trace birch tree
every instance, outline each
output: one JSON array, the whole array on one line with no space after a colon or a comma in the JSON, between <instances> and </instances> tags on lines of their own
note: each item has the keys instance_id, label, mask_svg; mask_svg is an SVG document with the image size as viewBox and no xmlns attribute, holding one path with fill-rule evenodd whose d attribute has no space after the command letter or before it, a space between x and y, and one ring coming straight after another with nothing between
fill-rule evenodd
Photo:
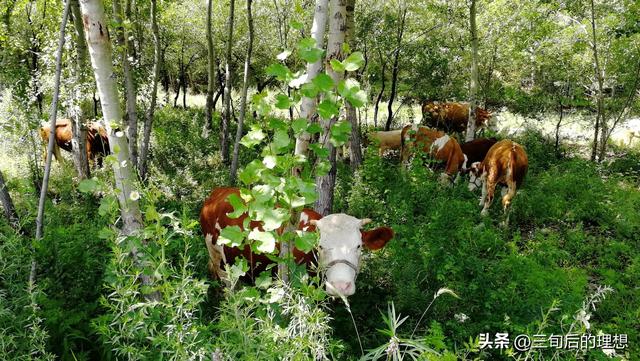
<instances>
[{"instance_id":1,"label":"birch tree","mask_svg":"<svg viewBox=\"0 0 640 361\"><path fill-rule=\"evenodd\" d=\"M334 84L338 84L343 77L342 72L336 72L332 67L330 62L334 59L342 61L343 55L342 51L345 38L346 23L346 0L331 0L331 5L330 10L327 52L326 61L327 73L333 79ZM323 215L331 214L333 199L335 182L336 178L336 149L329 140L331 127L336 121L336 117L331 118L321 120L323 147L329 151L329 160L331 168L327 175L321 176L316 179L316 184L318 192L318 199L315 206L316 211Z\"/></svg>"},{"instance_id":2,"label":"birch tree","mask_svg":"<svg viewBox=\"0 0 640 361\"><path fill-rule=\"evenodd\" d=\"M247 0L247 11L248 33L247 53L244 66L244 72L243 85L241 97L241 104L234 146L230 175L230 181L231 185L235 184L238 165L238 160L240 141L242 137L244 121L246 112L247 95L250 72L250 67L253 44L254 36L254 30L252 14L252 0Z\"/></svg>"},{"instance_id":3,"label":"birch tree","mask_svg":"<svg viewBox=\"0 0 640 361\"><path fill-rule=\"evenodd\" d=\"M158 22L158 17L157 0L151 0L151 24L153 36L154 51L153 75L151 96L149 108L147 112L144 125L143 138L140 148L140 157L138 166L140 177L142 180L146 179L147 173L147 161L149 150L149 145L152 126L153 122L157 99L158 84L160 77L160 71L162 63L162 58Z\"/></svg>"},{"instance_id":4,"label":"birch tree","mask_svg":"<svg viewBox=\"0 0 640 361\"><path fill-rule=\"evenodd\" d=\"M465 139L467 141L474 140L476 128L476 112L478 100L478 86L479 82L478 69L478 41L476 20L477 8L476 10L477 0L471 0L470 9L470 37L472 49L471 77L470 82L470 102L469 107L468 122Z\"/></svg>"},{"instance_id":5,"label":"birch tree","mask_svg":"<svg viewBox=\"0 0 640 361\"><path fill-rule=\"evenodd\" d=\"M73 91L73 96L74 100L77 104L72 118L72 132L73 134L72 147L74 151L74 162L80 180L85 179L90 177L90 172L86 149L86 137L87 133L86 122L92 100L82 94L83 92L87 92L87 57L88 53L82 21L81 13L78 0L70 0L70 9L76 34L75 38L76 52L75 74L76 80L76 86Z\"/></svg>"},{"instance_id":6,"label":"birch tree","mask_svg":"<svg viewBox=\"0 0 640 361\"><path fill-rule=\"evenodd\" d=\"M3 174L0 169L0 203L3 207L4 213L8 223L13 229L18 230L19 228L19 220L11 197L5 182Z\"/></svg>"},{"instance_id":7,"label":"birch tree","mask_svg":"<svg viewBox=\"0 0 640 361\"><path fill-rule=\"evenodd\" d=\"M405 4L401 2L399 12L399 25L396 38L396 47L394 51L394 58L392 70L391 89L390 99L387 106L388 112L387 120L385 126L385 130L389 132L393 118L393 108L392 108L397 92L397 87L399 70L399 61L403 38L404 34L406 17L407 13L407 8Z\"/></svg>"},{"instance_id":8,"label":"birch tree","mask_svg":"<svg viewBox=\"0 0 640 361\"><path fill-rule=\"evenodd\" d=\"M80 4L84 21L85 33L94 74L102 108L109 140L112 151L118 160L112 163L115 179L115 183L123 224L122 233L129 236L140 229L142 224L138 201L139 194L134 192L135 178L126 135L123 131L124 127L122 110L120 106L116 83L113 73L111 44L102 0L81 0Z\"/></svg>"},{"instance_id":9,"label":"birch tree","mask_svg":"<svg viewBox=\"0 0 640 361\"><path fill-rule=\"evenodd\" d=\"M132 48L129 44L128 33L123 25L122 8L119 0L113 0L113 6L114 18L116 25L117 41L118 45L121 50L126 99L126 116L127 122L126 127L129 140L129 151L131 160L135 166L138 160L137 139L137 126L136 95L135 83L133 77L133 66L130 59L133 57Z\"/></svg>"},{"instance_id":10,"label":"birch tree","mask_svg":"<svg viewBox=\"0 0 640 361\"><path fill-rule=\"evenodd\" d=\"M205 113L205 122L203 128L203 138L208 138L210 132L212 127L213 106L214 104L213 100L215 84L215 57L212 30L212 6L213 0L207 0L206 32L208 57L208 65L207 70L208 78Z\"/></svg>"},{"instance_id":11,"label":"birch tree","mask_svg":"<svg viewBox=\"0 0 640 361\"><path fill-rule=\"evenodd\" d=\"M350 103L346 101L345 106L347 119L351 125L350 148L350 162L352 169L356 169L362 162L362 156L360 134L357 116L355 107ZM355 21L354 17L356 0L347 0L346 9L346 28L345 41L349 46L353 47L355 40Z\"/></svg>"},{"instance_id":12,"label":"birch tree","mask_svg":"<svg viewBox=\"0 0 640 361\"><path fill-rule=\"evenodd\" d=\"M311 30L311 36L315 41L317 47L324 48L324 37L327 19L328 0L316 0L313 24ZM300 117L306 119L310 122L314 121L316 105L316 98L304 97L300 107ZM306 132L302 132L296 139L295 150L295 155L307 155L310 138L310 134ZM320 59L312 63L308 63L306 69L307 79L313 79L319 74L322 67L322 63ZM299 175L300 169L294 167L294 174Z\"/></svg>"}]
</instances>

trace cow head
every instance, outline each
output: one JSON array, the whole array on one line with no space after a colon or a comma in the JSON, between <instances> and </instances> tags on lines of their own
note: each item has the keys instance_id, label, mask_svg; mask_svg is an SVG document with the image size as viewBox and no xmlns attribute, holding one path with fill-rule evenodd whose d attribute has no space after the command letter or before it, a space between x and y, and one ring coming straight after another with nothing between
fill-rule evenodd
<instances>
[{"instance_id":1,"label":"cow head","mask_svg":"<svg viewBox=\"0 0 640 361\"><path fill-rule=\"evenodd\" d=\"M468 187L469 191L472 192L481 187L482 183L482 171L481 162L475 162L468 168L468 172L470 176Z\"/></svg>"},{"instance_id":2,"label":"cow head","mask_svg":"<svg viewBox=\"0 0 640 361\"><path fill-rule=\"evenodd\" d=\"M393 231L387 227L381 227L371 231L362 231L361 228L372 220L368 219L361 220L345 214L332 214L317 220L311 220L310 223L316 226L320 232L319 255L319 265L326 269L326 286L328 294L336 296L340 295L349 296L355 293L355 280L360 267L360 260L363 246L369 249L376 250L384 247L393 236Z\"/></svg>"}]
</instances>

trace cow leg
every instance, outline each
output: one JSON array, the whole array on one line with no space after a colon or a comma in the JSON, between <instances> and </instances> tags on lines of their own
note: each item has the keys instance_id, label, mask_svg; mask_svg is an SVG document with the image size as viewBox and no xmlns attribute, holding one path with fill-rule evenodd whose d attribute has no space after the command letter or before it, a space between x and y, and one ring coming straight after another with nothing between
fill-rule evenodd
<instances>
[{"instance_id":1,"label":"cow leg","mask_svg":"<svg viewBox=\"0 0 640 361\"><path fill-rule=\"evenodd\" d=\"M220 245L213 243L213 237L210 233L205 236L205 241L209 255L208 269L210 273L213 278L217 278L223 281L229 287L227 273L222 269L221 264L226 264L226 258L224 254L223 247Z\"/></svg>"},{"instance_id":2,"label":"cow leg","mask_svg":"<svg viewBox=\"0 0 640 361\"><path fill-rule=\"evenodd\" d=\"M502 198L502 202L504 213L508 213L507 212L510 206L511 202L517 191L515 182L511 181L509 182L508 183L508 190L505 195L504 193Z\"/></svg>"},{"instance_id":3,"label":"cow leg","mask_svg":"<svg viewBox=\"0 0 640 361\"><path fill-rule=\"evenodd\" d=\"M479 206L483 206L485 202L487 195L486 175L484 174L483 174L480 176L480 180L482 189L480 201Z\"/></svg>"},{"instance_id":4,"label":"cow leg","mask_svg":"<svg viewBox=\"0 0 640 361\"><path fill-rule=\"evenodd\" d=\"M485 200L484 202L484 206L481 212L481 216L486 216L493 200L495 189L497 182L497 176L494 172L490 172L486 177L483 188L483 192L487 192L484 196Z\"/></svg>"}]
</instances>

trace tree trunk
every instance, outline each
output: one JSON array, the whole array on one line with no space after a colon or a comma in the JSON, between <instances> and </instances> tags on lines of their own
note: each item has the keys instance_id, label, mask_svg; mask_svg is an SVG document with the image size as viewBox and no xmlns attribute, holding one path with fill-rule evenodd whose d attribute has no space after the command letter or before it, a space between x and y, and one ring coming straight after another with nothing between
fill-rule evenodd
<instances>
[{"instance_id":1,"label":"tree trunk","mask_svg":"<svg viewBox=\"0 0 640 361\"><path fill-rule=\"evenodd\" d=\"M229 126L231 119L231 98L232 76L231 62L233 43L234 15L235 0L230 0L230 5L228 26L227 43L225 58L225 76L224 99L224 114L222 119L222 123L220 137L220 147L222 160L225 164L229 162Z\"/></svg>"},{"instance_id":2,"label":"tree trunk","mask_svg":"<svg viewBox=\"0 0 640 361\"><path fill-rule=\"evenodd\" d=\"M360 133L356 111L355 107L348 102L345 103L346 112L346 116L351 125L350 146L350 165L353 170L357 169L363 160L361 146ZM347 0L346 11L346 27L345 42L350 45L352 50L354 49L355 37L355 28L354 13L356 0Z\"/></svg>"},{"instance_id":3,"label":"tree trunk","mask_svg":"<svg viewBox=\"0 0 640 361\"><path fill-rule=\"evenodd\" d=\"M374 116L373 114L374 125L377 129L379 105L383 96L386 84L386 66L387 64L386 59L383 58L381 51L379 51L380 60L382 65L381 74L381 82L382 82L380 91L378 94L374 107Z\"/></svg>"},{"instance_id":4,"label":"tree trunk","mask_svg":"<svg viewBox=\"0 0 640 361\"><path fill-rule=\"evenodd\" d=\"M332 77L336 85L342 80L343 74L334 71L330 64L331 59L342 60L343 56L342 52L345 36L346 22L346 0L331 0L327 52L326 62L328 75ZM324 216L330 214L332 210L333 199L336 176L336 148L329 142L330 134L330 128L336 121L335 117L328 119L321 119L323 147L329 150L329 160L331 168L328 174L324 176L317 177L316 184L319 194L315 207L317 212Z\"/></svg>"},{"instance_id":5,"label":"tree trunk","mask_svg":"<svg viewBox=\"0 0 640 361\"><path fill-rule=\"evenodd\" d=\"M477 12L476 7L477 0L471 0L470 9L470 34L472 49L471 79L470 80L470 99L468 121L465 140L470 141L475 138L476 124L476 112L478 99L478 86L479 82L478 75L478 41L476 19Z\"/></svg>"},{"instance_id":6,"label":"tree trunk","mask_svg":"<svg viewBox=\"0 0 640 361\"><path fill-rule=\"evenodd\" d=\"M49 135L45 164L45 168L40 193L36 222L36 242L43 238L44 211L50 173L52 156L55 143L55 129L59 94L60 90L60 80L62 69L62 54L64 50L65 36L65 31L68 15L70 5L68 0L66 0L59 32L60 33L58 46L56 54L56 69L53 88L54 90L50 115L50 129L52 130ZM35 283L36 263L35 256L31 257L31 266L29 280L29 284Z\"/></svg>"},{"instance_id":7,"label":"tree trunk","mask_svg":"<svg viewBox=\"0 0 640 361\"><path fill-rule=\"evenodd\" d=\"M252 0L247 0L248 39L247 52L244 69L244 75L239 118L234 146L232 161L230 175L230 184L235 186L238 163L239 143L242 137L244 120L245 118L248 87L248 83L250 74L250 66L252 51L254 36L254 28L252 14Z\"/></svg>"},{"instance_id":8,"label":"tree trunk","mask_svg":"<svg viewBox=\"0 0 640 361\"><path fill-rule=\"evenodd\" d=\"M19 220L13 203L1 170L0 171L0 202L4 210L4 213L9 225L15 230L19 232Z\"/></svg>"},{"instance_id":9,"label":"tree trunk","mask_svg":"<svg viewBox=\"0 0 640 361\"><path fill-rule=\"evenodd\" d=\"M590 0L591 10L592 44L592 48L594 60L594 67L595 77L598 85L597 96L596 95L597 112L594 133L594 138L591 156L591 160L595 162L598 151L598 137L599 136L601 124L603 129L606 129L603 101L603 78L600 66L597 45L597 40L595 16L594 0ZM601 156L600 161L602 161L603 152L601 150Z\"/></svg>"},{"instance_id":10,"label":"tree trunk","mask_svg":"<svg viewBox=\"0 0 640 361\"><path fill-rule=\"evenodd\" d=\"M90 177L90 172L86 149L86 136L87 132L86 125L86 121L92 104L92 100L85 96L83 97L82 93L87 90L87 57L88 53L80 9L78 0L70 0L70 8L76 33L76 38L75 40L77 57L75 66L76 86L73 92L74 101L78 104L75 108L72 124L72 129L73 135L72 146L74 153L74 162L80 180L86 179Z\"/></svg>"},{"instance_id":11,"label":"tree trunk","mask_svg":"<svg viewBox=\"0 0 640 361\"><path fill-rule=\"evenodd\" d=\"M385 126L385 130L389 132L393 118L393 114L392 105L394 101L396 95L397 89L397 84L399 69L399 59L404 30L406 16L407 12L407 8L403 7L400 11L400 24L398 32L397 41L397 45L394 54L394 60L392 74L392 78L390 99L388 103L388 115L387 120Z\"/></svg>"},{"instance_id":12,"label":"tree trunk","mask_svg":"<svg viewBox=\"0 0 640 361\"><path fill-rule=\"evenodd\" d=\"M159 30L157 20L157 0L151 0L151 23L154 45L154 54L153 77L150 105L146 117L144 127L143 140L140 151L139 170L140 178L145 180L147 176L147 164L149 149L150 136L153 122L157 99L158 81L159 83L161 64L161 52Z\"/></svg>"},{"instance_id":13,"label":"tree trunk","mask_svg":"<svg viewBox=\"0 0 640 361\"><path fill-rule=\"evenodd\" d=\"M212 6L213 0L207 0L206 32L207 37L208 61L208 81L205 114L205 122L203 127L202 138L208 138L211 128L213 113L213 100L215 85L215 57L212 32Z\"/></svg>"},{"instance_id":14,"label":"tree trunk","mask_svg":"<svg viewBox=\"0 0 640 361\"><path fill-rule=\"evenodd\" d=\"M116 25L117 41L118 45L121 49L122 55L123 73L125 85L126 99L126 107L127 131L129 140L128 144L131 160L136 166L138 159L137 142L137 121L136 98L136 91L133 76L133 67L129 59L132 57L130 44L128 33L123 26L122 13L122 9L120 4L120 0L113 0L113 6L114 18Z\"/></svg>"},{"instance_id":15,"label":"tree trunk","mask_svg":"<svg viewBox=\"0 0 640 361\"><path fill-rule=\"evenodd\" d=\"M315 40L317 48L324 48L324 37L327 19L328 0L316 0L313 24L311 30L311 37ZM300 117L306 119L311 123L315 117L316 99L312 98L304 97L300 107ZM310 134L303 132L296 138L295 155L307 155L310 138ZM320 72L322 68L322 63L320 59L314 63L308 63L306 69L308 80L316 77ZM301 169L295 168L294 175L299 175Z\"/></svg>"},{"instance_id":16,"label":"tree trunk","mask_svg":"<svg viewBox=\"0 0 640 361\"><path fill-rule=\"evenodd\" d=\"M112 152L116 155L117 161L112 164L114 173L118 199L123 223L123 234L130 235L141 229L142 219L138 204L139 195L136 191L133 196L135 180L127 142L127 138L123 131L123 119L115 80L113 74L111 47L103 5L101 0L81 0L81 7L89 51L98 90L106 127Z\"/></svg>"}]
</instances>

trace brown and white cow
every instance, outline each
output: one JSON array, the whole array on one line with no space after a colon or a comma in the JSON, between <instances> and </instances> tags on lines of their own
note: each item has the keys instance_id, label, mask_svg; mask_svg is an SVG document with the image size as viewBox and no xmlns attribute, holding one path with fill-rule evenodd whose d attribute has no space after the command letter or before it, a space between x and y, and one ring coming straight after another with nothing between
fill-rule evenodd
<instances>
[{"instance_id":1,"label":"brown and white cow","mask_svg":"<svg viewBox=\"0 0 640 361\"><path fill-rule=\"evenodd\" d=\"M510 140L501 140L492 146L482 162L476 162L472 164L470 172L471 178L469 185L471 191L477 186L477 179L479 179L482 185L482 197L479 204L483 207L481 214L486 216L494 197L495 188L498 184L506 186L506 193L504 188L502 200L503 209L506 213L517 190L521 185L527 172L528 166L528 158L522 146Z\"/></svg>"},{"instance_id":2,"label":"brown and white cow","mask_svg":"<svg viewBox=\"0 0 640 361\"><path fill-rule=\"evenodd\" d=\"M399 150L401 147L401 138L402 128L397 130L385 131L372 131L367 134L367 138L368 142L377 142L379 145L379 156L383 156L385 151L390 150Z\"/></svg>"},{"instance_id":3,"label":"brown and white cow","mask_svg":"<svg viewBox=\"0 0 640 361\"><path fill-rule=\"evenodd\" d=\"M464 143L460 145L462 151L467 158L467 164L464 165L463 168L467 169L470 165L476 162L481 162L485 157L491 147L497 142L497 138L478 138L471 141Z\"/></svg>"},{"instance_id":4,"label":"brown and white cow","mask_svg":"<svg viewBox=\"0 0 640 361\"><path fill-rule=\"evenodd\" d=\"M362 246L372 250L382 249L395 234L390 227L380 227L370 231L365 231L361 228L372 220L366 219L361 220L345 214L332 214L324 217L310 209L303 209L297 229L308 231L320 230L320 238L317 255L319 266L326 269L327 292L332 295L341 294L347 296L355 293L355 281L360 265ZM237 218L229 218L227 214L234 211L233 207L226 198L233 194L239 195L238 188L215 188L206 200L200 213L200 221L209 255L209 269L213 276L224 279L223 265L234 261L236 257L243 256L248 262L250 268L249 276L258 275L274 262L265 255L254 254L248 245L243 249L228 247L217 244L220 231L227 226L236 225L242 228L247 215L246 213ZM312 253L305 253L295 248L291 251L297 264L316 264L316 255ZM261 227L260 222L253 221L248 225L253 229Z\"/></svg>"},{"instance_id":5,"label":"brown and white cow","mask_svg":"<svg viewBox=\"0 0 640 361\"><path fill-rule=\"evenodd\" d=\"M417 147L434 158L444 163L445 171L440 180L444 182L451 180L458 172L462 170L466 162L466 157L463 153L457 141L452 137L441 131L435 130L427 127L414 125L407 125L402 130L401 138L402 144L401 160L403 164L407 163L411 155L415 152L415 148Z\"/></svg>"},{"instance_id":6,"label":"brown and white cow","mask_svg":"<svg viewBox=\"0 0 640 361\"><path fill-rule=\"evenodd\" d=\"M446 132L464 132L468 126L469 108L469 103L447 102L428 101L423 104L422 109L423 119L422 123L427 126L442 130ZM485 127L492 115L484 109L477 107L476 114L476 128L479 129Z\"/></svg>"},{"instance_id":7,"label":"brown and white cow","mask_svg":"<svg viewBox=\"0 0 640 361\"><path fill-rule=\"evenodd\" d=\"M102 167L102 157L108 155L110 151L108 136L105 128L96 122L92 122L87 125L86 146L87 159L91 161L97 161L99 167ZM71 119L60 119L56 121L54 151L54 155L57 161L61 160L60 148L68 152L72 152L72 143L73 135ZM50 125L43 123L39 131L42 140L46 148L51 130Z\"/></svg>"}]
</instances>

